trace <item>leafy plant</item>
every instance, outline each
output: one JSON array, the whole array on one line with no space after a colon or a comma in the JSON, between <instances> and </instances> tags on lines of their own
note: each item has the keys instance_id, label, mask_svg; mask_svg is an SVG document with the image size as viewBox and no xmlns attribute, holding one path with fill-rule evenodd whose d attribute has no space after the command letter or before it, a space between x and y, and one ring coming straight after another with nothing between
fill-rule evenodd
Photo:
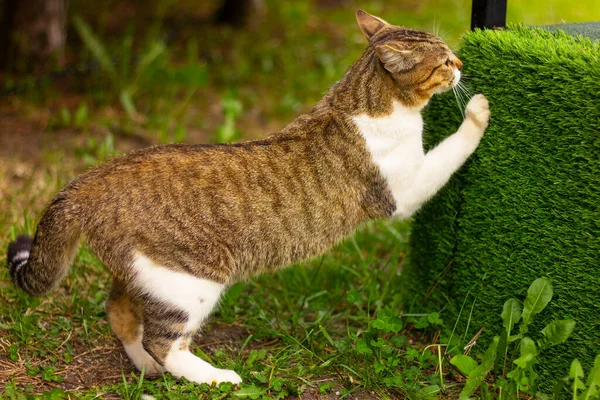
<instances>
[{"instance_id":1,"label":"leafy plant","mask_svg":"<svg viewBox=\"0 0 600 400\"><path fill-rule=\"evenodd\" d=\"M588 376L586 383L583 383L584 373L583 369L579 361L575 358L572 362L569 374L567 380L571 381L572 397L573 400L585 400L600 399L600 355L597 355L595 359L594 364ZM579 393L582 389L583 393ZM555 398L559 398L556 395Z\"/></svg>"},{"instance_id":2,"label":"leafy plant","mask_svg":"<svg viewBox=\"0 0 600 400\"><path fill-rule=\"evenodd\" d=\"M81 17L75 16L73 20L74 26L86 48L97 63L107 82L113 97L118 99L121 106L131 120L143 121L138 112L139 105L143 103L166 117L158 118L158 125L161 141L175 140L180 142L185 136L185 130L181 123L188 108L190 100L198 88L206 85L207 79L206 66L198 62L197 43L193 40L189 41L187 62L181 65L173 66L167 46L163 39L157 34L149 38L138 54L134 54L133 27L128 29L119 44L111 51L106 47L101 39ZM167 133L176 120L173 137ZM144 94L154 94L146 99L142 99Z\"/></svg>"},{"instance_id":3,"label":"leafy plant","mask_svg":"<svg viewBox=\"0 0 600 400\"><path fill-rule=\"evenodd\" d=\"M89 25L80 16L75 16L73 20L74 26L84 44L94 58L99 64L101 69L107 76L113 89L117 92L120 103L129 116L133 118L137 112L135 105L134 98L140 87L141 81L152 65L166 50L166 44L161 40L153 40L142 53L134 67L130 67L133 42L132 38L133 32L130 30L124 41L124 48L123 57L119 60L113 60L100 38L94 33ZM117 66L117 62L121 63Z\"/></svg>"},{"instance_id":4,"label":"leafy plant","mask_svg":"<svg viewBox=\"0 0 600 400\"><path fill-rule=\"evenodd\" d=\"M63 106L56 115L52 116L48 125L53 128L62 127L70 127L80 129L86 129L89 122L89 110L86 102L81 102L73 112L68 108Z\"/></svg>"},{"instance_id":5,"label":"leafy plant","mask_svg":"<svg viewBox=\"0 0 600 400\"><path fill-rule=\"evenodd\" d=\"M82 158L86 165L94 165L111 157L116 153L113 134L108 133L103 139L87 138L84 146L76 151L78 156Z\"/></svg>"},{"instance_id":6,"label":"leafy plant","mask_svg":"<svg viewBox=\"0 0 600 400\"><path fill-rule=\"evenodd\" d=\"M551 283L546 278L539 278L534 281L529 288L523 305L514 297L505 302L501 315L504 328L500 336L495 336L483 356L481 365L468 355L456 355L449 361L455 366L468 378L460 395L460 399L467 399L479 388L483 398L489 399L496 398L513 398L524 392L534 398L538 395L537 388L537 374L534 367L537 362L537 357L541 352L549 347L563 343L567 340L573 331L576 323L572 320L555 320L546 325L540 332L541 336L535 341L527 335L534 316L542 311L552 299L553 291ZM493 384L493 392L489 391L488 384L483 381L492 372L497 372L496 378ZM513 330L520 321L518 333L513 335ZM583 388L576 379L577 388ZM575 374L575 379L580 375Z\"/></svg>"},{"instance_id":7,"label":"leafy plant","mask_svg":"<svg viewBox=\"0 0 600 400\"><path fill-rule=\"evenodd\" d=\"M243 109L242 104L239 100L235 89L230 89L223 98L222 103L222 108L224 117L224 121L217 131L217 141L222 143L235 141L239 139L241 135L240 131L236 126L236 122L240 115Z\"/></svg>"},{"instance_id":8,"label":"leafy plant","mask_svg":"<svg viewBox=\"0 0 600 400\"><path fill-rule=\"evenodd\" d=\"M349 332L349 338L353 350L351 354L359 360L368 360L367 365L372 365L368 374L364 375L363 379L368 382L375 382L391 389L399 389L412 398L419 399L428 399L440 392L440 387L435 381L430 384L422 385L422 381L431 381L426 377L435 364L436 358L428 348L421 351L409 344L406 336L400 333L404 326L402 319L390 308L385 307L376 312L376 316L368 322L368 331ZM352 290L347 293L347 300L354 303L360 302L360 292ZM342 342L337 342L338 351L343 353L344 347ZM433 319L438 321L437 313Z\"/></svg>"}]
</instances>

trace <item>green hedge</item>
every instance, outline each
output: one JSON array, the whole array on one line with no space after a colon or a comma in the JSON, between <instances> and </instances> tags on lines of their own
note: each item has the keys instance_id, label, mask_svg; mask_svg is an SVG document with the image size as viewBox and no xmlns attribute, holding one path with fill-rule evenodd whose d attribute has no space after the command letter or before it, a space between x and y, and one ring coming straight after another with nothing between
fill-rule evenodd
<instances>
[{"instance_id":1,"label":"green hedge","mask_svg":"<svg viewBox=\"0 0 600 400\"><path fill-rule=\"evenodd\" d=\"M490 125L476 153L443 190L418 213L413 224L410 257L404 272L405 308L410 310L435 311L442 309L446 324L458 323L456 333L465 332L466 341L484 326L483 342L500 333L502 304L510 297L524 298L529 284L539 277L548 277L554 285L554 299L529 332L538 332L550 320L572 318L577 322L575 332L566 344L555 347L544 356L540 365L545 390L567 374L573 358L577 357L588 371L600 347L600 43L588 38L570 36L561 31L555 33L538 28L512 26L506 31L474 31L464 37L460 54L468 84L475 93L483 93L489 98L492 115ZM433 100L426 114L426 140L430 146L457 129L462 119L453 95L443 95Z\"/></svg>"}]
</instances>

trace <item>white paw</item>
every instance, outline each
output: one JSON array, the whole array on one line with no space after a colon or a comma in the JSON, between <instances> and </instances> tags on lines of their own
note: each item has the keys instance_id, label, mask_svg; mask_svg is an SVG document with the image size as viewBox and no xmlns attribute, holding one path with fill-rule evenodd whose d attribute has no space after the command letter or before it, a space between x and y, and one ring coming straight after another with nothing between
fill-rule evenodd
<instances>
[{"instance_id":1,"label":"white paw","mask_svg":"<svg viewBox=\"0 0 600 400\"><path fill-rule=\"evenodd\" d=\"M200 384L205 383L210 385L213 383L230 382L236 384L242 382L241 377L232 370L218 369L188 351L175 350L168 355L165 361L165 369L177 378L183 377L192 382L195 382Z\"/></svg>"},{"instance_id":2,"label":"white paw","mask_svg":"<svg viewBox=\"0 0 600 400\"><path fill-rule=\"evenodd\" d=\"M487 128L489 122L490 114L489 105L488 101L483 94L477 94L471 99L467 105L465 114L466 118L470 120L475 123L475 125L483 130Z\"/></svg>"},{"instance_id":3,"label":"white paw","mask_svg":"<svg viewBox=\"0 0 600 400\"><path fill-rule=\"evenodd\" d=\"M145 376L148 376L159 375L166 371L153 359L150 360L143 363L144 373ZM142 369L141 367L137 368L141 371Z\"/></svg>"},{"instance_id":4,"label":"white paw","mask_svg":"<svg viewBox=\"0 0 600 400\"><path fill-rule=\"evenodd\" d=\"M223 382L230 382L234 384L238 384L242 382L241 378L238 374L231 370L218 369L211 366L210 368L203 368L199 370L189 371L181 374L176 372L171 371L171 374L178 378L183 377L190 381L200 384L205 383L209 385L214 384L218 385Z\"/></svg>"},{"instance_id":5,"label":"white paw","mask_svg":"<svg viewBox=\"0 0 600 400\"><path fill-rule=\"evenodd\" d=\"M132 343L127 344L123 344L124 348L130 359L141 373L143 367L144 372L145 376L162 374L165 371L163 367L162 367L146 352L141 343L141 339Z\"/></svg>"},{"instance_id":6,"label":"white paw","mask_svg":"<svg viewBox=\"0 0 600 400\"><path fill-rule=\"evenodd\" d=\"M206 383L214 383L218 384L222 382L230 382L234 384L238 384L242 382L242 378L238 374L232 370L218 369L215 368L212 374L209 375L208 380L211 381Z\"/></svg>"}]
</instances>

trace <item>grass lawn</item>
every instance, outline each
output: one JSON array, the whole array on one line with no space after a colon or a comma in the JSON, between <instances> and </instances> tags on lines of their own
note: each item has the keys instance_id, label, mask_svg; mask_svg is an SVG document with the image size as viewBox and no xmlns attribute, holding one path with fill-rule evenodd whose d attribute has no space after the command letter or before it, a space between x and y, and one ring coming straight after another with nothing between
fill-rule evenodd
<instances>
[{"instance_id":1,"label":"grass lawn","mask_svg":"<svg viewBox=\"0 0 600 400\"><path fill-rule=\"evenodd\" d=\"M173 141L204 142L227 138L260 138L284 126L294 115L309 110L335 80L339 79L364 48L365 42L354 21L354 10L361 7L391 22L439 33L455 48L470 22L470 1L456 0L345 2L343 7L323 10L306 1L282 2L266 0L267 14L244 34L203 22L212 7L198 7L191 1L182 1L167 7L137 7L137 26L127 24L128 8L109 2L100 10L91 9L87 2L74 0L69 3L95 31L119 68L120 81L94 65L94 56L75 38L67 54L84 72L49 74L36 78L23 74L4 77L4 95L0 100L0 264L5 265L7 243L19 233L32 233L44 206L62 186L83 170L111 155L157 143ZM280 272L234 285L224 298L213 319L195 342L194 352L219 367L235 369L245 380L240 389L224 383L217 388L178 381L168 375L156 380L143 379L133 368L110 329L103 313L110 281L100 262L83 246L69 275L57 291L44 298L32 298L13 288L6 268L0 268L0 397L5 398L110 398L139 399L144 393L159 398L260 398L303 399L456 398L466 379L445 361L440 372L438 347L429 347L451 334L454 321L444 319L444 312L420 315L406 314L399 302L399 278L406 254L410 222L369 222L355 235L324 256ZM509 2L508 21L543 24L600 19L600 11L595 0L582 0L574 7L565 1ZM149 54L154 43L161 56L136 80L136 69L120 61L128 54ZM128 90L135 109L121 95ZM452 333L465 343L472 338ZM162 48L157 37L166 37Z\"/></svg>"}]
</instances>

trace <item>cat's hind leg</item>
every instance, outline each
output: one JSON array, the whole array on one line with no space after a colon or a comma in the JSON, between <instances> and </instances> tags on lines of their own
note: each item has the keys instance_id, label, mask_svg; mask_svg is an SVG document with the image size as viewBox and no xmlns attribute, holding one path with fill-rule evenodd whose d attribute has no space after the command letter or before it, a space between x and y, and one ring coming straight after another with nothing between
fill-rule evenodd
<instances>
[{"instance_id":1,"label":"cat's hind leg","mask_svg":"<svg viewBox=\"0 0 600 400\"><path fill-rule=\"evenodd\" d=\"M188 349L194 334L198 331L217 303L224 288L223 284L174 271L156 264L146 257L138 254L135 258L133 265L135 276L133 284L141 294L144 326L143 347L165 370L177 378L184 377L190 381L207 384L225 382L239 383L243 380L232 370L218 369L195 355Z\"/></svg>"},{"instance_id":2,"label":"cat's hind leg","mask_svg":"<svg viewBox=\"0 0 600 400\"><path fill-rule=\"evenodd\" d=\"M106 309L109 322L111 327L117 338L121 341L128 356L140 372L143 369L146 375L154 375L162 373L163 369L144 349L142 343L143 334L142 311L139 302L131 298L127 292L124 284L115 278L106 305Z\"/></svg>"}]
</instances>

